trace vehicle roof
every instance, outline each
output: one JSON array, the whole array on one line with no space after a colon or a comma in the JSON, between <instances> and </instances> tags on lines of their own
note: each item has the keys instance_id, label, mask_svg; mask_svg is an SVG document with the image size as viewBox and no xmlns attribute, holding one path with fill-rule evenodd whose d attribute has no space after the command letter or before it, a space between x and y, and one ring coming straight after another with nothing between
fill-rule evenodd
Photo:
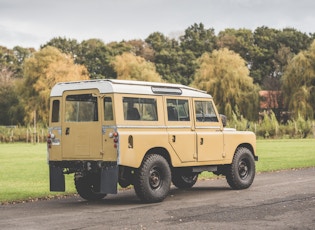
<instances>
[{"instance_id":1,"label":"vehicle roof","mask_svg":"<svg viewBox=\"0 0 315 230\"><path fill-rule=\"evenodd\" d=\"M62 96L63 92L67 91L80 90L94 89L98 89L100 93L118 93L133 94L156 95L173 95L194 97L211 98L211 96L204 91L183 85L179 84L163 83L154 82L136 81L128 80L106 79L101 79L97 80L90 80L67 82L62 82L58 83L52 88L50 96L53 97Z\"/></svg>"}]
</instances>

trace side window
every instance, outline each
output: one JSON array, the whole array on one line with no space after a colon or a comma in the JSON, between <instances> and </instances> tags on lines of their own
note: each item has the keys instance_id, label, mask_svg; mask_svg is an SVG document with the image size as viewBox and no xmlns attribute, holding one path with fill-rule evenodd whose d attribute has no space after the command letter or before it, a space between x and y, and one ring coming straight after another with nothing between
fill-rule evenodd
<instances>
[{"instance_id":1,"label":"side window","mask_svg":"<svg viewBox=\"0 0 315 230\"><path fill-rule=\"evenodd\" d=\"M98 121L98 112L97 101L97 97L92 96L92 94L81 94L79 95L69 95L66 97L65 112L65 121L70 122L85 122Z\"/></svg>"},{"instance_id":2,"label":"side window","mask_svg":"<svg viewBox=\"0 0 315 230\"><path fill-rule=\"evenodd\" d=\"M190 121L189 112L189 105L188 100L178 99L167 99L167 107L168 121Z\"/></svg>"},{"instance_id":3,"label":"side window","mask_svg":"<svg viewBox=\"0 0 315 230\"><path fill-rule=\"evenodd\" d=\"M105 121L109 121L113 120L113 113L112 102L112 98L110 97L104 97L104 119Z\"/></svg>"},{"instance_id":4,"label":"side window","mask_svg":"<svg viewBox=\"0 0 315 230\"><path fill-rule=\"evenodd\" d=\"M213 105L211 101L195 101L195 107L196 121L199 122L218 122L218 119L215 112Z\"/></svg>"},{"instance_id":5,"label":"side window","mask_svg":"<svg viewBox=\"0 0 315 230\"><path fill-rule=\"evenodd\" d=\"M123 99L123 103L124 119L127 120L131 120L152 121L156 121L158 120L157 111L157 104L156 99L148 98L140 98L124 97Z\"/></svg>"},{"instance_id":6,"label":"side window","mask_svg":"<svg viewBox=\"0 0 315 230\"><path fill-rule=\"evenodd\" d=\"M52 113L51 122L59 122L60 116L60 101L58 100L54 100L52 104Z\"/></svg>"}]
</instances>

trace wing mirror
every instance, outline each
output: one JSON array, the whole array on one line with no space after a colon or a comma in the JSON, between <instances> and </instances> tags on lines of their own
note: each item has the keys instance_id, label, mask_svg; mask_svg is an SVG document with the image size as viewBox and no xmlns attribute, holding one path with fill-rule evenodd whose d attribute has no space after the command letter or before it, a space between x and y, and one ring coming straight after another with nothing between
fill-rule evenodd
<instances>
[{"instance_id":1,"label":"wing mirror","mask_svg":"<svg viewBox=\"0 0 315 230\"><path fill-rule=\"evenodd\" d=\"M221 114L220 115L221 121L223 125L223 127L226 127L227 123L227 117L225 115Z\"/></svg>"}]
</instances>

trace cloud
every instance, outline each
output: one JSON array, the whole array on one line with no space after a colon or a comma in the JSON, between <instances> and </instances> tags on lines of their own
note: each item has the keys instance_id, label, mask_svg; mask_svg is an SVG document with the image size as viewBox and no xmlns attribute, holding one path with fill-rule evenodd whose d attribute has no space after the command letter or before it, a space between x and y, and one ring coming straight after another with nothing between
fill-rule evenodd
<instances>
[{"instance_id":1,"label":"cloud","mask_svg":"<svg viewBox=\"0 0 315 230\"><path fill-rule=\"evenodd\" d=\"M281 29L285 27L292 27L303 32L314 32L315 24L314 10L315 6L315 1L311 0L288 1L284 0L183 0L117 0L113 1L95 0L57 0L53 1L45 0L0 0L0 45L11 48L17 45L37 48L51 39L58 36L75 39L79 41L91 38L98 38L106 42L136 39L144 39L150 34L157 31L167 35L183 31L195 23L203 23L206 28L214 28L216 33L227 28L245 28L253 30L261 26L267 26L272 28Z\"/></svg>"}]
</instances>

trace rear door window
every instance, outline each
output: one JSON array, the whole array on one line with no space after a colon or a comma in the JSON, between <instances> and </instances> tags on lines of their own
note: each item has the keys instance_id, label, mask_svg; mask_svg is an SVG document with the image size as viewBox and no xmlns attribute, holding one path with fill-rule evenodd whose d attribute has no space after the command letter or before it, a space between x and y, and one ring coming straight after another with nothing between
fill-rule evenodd
<instances>
[{"instance_id":1,"label":"rear door window","mask_svg":"<svg viewBox=\"0 0 315 230\"><path fill-rule=\"evenodd\" d=\"M77 95L70 95L66 96L65 113L65 121L68 122L89 122L98 121L98 114L97 97L96 97L91 94L81 94Z\"/></svg>"}]
</instances>

